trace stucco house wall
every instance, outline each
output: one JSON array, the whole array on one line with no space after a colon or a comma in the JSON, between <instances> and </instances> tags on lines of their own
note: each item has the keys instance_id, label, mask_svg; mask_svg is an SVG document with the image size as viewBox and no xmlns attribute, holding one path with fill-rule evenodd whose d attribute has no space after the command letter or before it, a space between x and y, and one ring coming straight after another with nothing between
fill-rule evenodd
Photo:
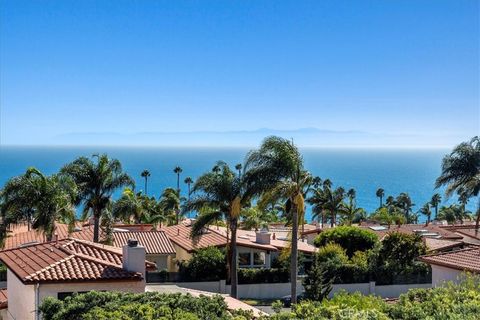
<instances>
[{"instance_id":1,"label":"stucco house wall","mask_svg":"<svg viewBox=\"0 0 480 320\"><path fill-rule=\"evenodd\" d=\"M441 286L444 282L448 281L452 281L457 282L458 279L462 272L461 270L453 269L446 267L431 264L432 272L432 287Z\"/></svg>"},{"instance_id":2,"label":"stucco house wall","mask_svg":"<svg viewBox=\"0 0 480 320\"><path fill-rule=\"evenodd\" d=\"M147 254L146 257L147 260L155 263L157 268L157 270L166 270L170 271L169 269L170 265L170 261L174 255L158 254Z\"/></svg>"},{"instance_id":3,"label":"stucco house wall","mask_svg":"<svg viewBox=\"0 0 480 320\"><path fill-rule=\"evenodd\" d=\"M12 320L19 320L17 319L28 320L35 319L35 294L34 285L27 286L23 284L17 276L9 269L7 269L7 283L8 299L9 303L8 308L8 315L7 319Z\"/></svg>"}]
</instances>

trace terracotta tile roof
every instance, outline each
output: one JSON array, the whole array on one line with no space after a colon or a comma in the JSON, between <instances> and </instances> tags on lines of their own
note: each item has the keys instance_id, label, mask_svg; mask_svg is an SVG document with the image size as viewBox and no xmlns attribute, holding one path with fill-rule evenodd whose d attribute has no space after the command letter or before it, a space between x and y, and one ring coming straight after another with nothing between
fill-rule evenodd
<instances>
[{"instance_id":1,"label":"terracotta tile roof","mask_svg":"<svg viewBox=\"0 0 480 320\"><path fill-rule=\"evenodd\" d=\"M28 246L21 248L5 250L0 252L0 260L22 281L27 284L42 282L98 281L99 280L142 280L142 274L137 272L131 272L127 271L122 268L122 257L121 250L117 248L71 238ZM152 263L146 263L147 268L153 267Z\"/></svg>"},{"instance_id":2,"label":"terracotta tile roof","mask_svg":"<svg viewBox=\"0 0 480 320\"><path fill-rule=\"evenodd\" d=\"M237 245L239 246L255 248L270 251L277 251L277 248L271 244L269 245L256 242L256 236L255 231L237 229ZM224 227L216 227L214 226L209 228L210 231L221 235L226 239L227 229Z\"/></svg>"},{"instance_id":3,"label":"terracotta tile roof","mask_svg":"<svg viewBox=\"0 0 480 320\"><path fill-rule=\"evenodd\" d=\"M454 269L476 273L480 273L480 249L476 247L453 251L440 253L419 257L419 260L430 264L442 266Z\"/></svg>"},{"instance_id":4,"label":"terracotta tile roof","mask_svg":"<svg viewBox=\"0 0 480 320\"><path fill-rule=\"evenodd\" d=\"M4 309L8 308L8 302L7 289L0 289L0 309Z\"/></svg>"},{"instance_id":5,"label":"terracotta tile roof","mask_svg":"<svg viewBox=\"0 0 480 320\"><path fill-rule=\"evenodd\" d=\"M154 228L153 224L114 224L114 229L121 229L129 231L152 231Z\"/></svg>"},{"instance_id":6,"label":"terracotta tile roof","mask_svg":"<svg viewBox=\"0 0 480 320\"><path fill-rule=\"evenodd\" d=\"M475 239L480 240L480 230L474 229L476 228L471 226L468 228L456 228L455 231L460 234L470 237Z\"/></svg>"},{"instance_id":7,"label":"terracotta tile roof","mask_svg":"<svg viewBox=\"0 0 480 320\"><path fill-rule=\"evenodd\" d=\"M170 240L167 236L164 231L140 231L136 232L113 232L114 242L114 246L121 247L127 243L128 239L134 239L138 240L139 244L145 247L146 251L146 254L175 254L176 252Z\"/></svg>"},{"instance_id":8,"label":"terracotta tile roof","mask_svg":"<svg viewBox=\"0 0 480 320\"><path fill-rule=\"evenodd\" d=\"M13 224L10 229L13 230L12 234L7 237L5 241L4 249L8 249L17 248L21 246L26 244L41 243L47 241L44 235L36 230L24 231L24 229L26 230L23 225L18 226ZM57 234L59 240L65 239L69 237L73 237L82 240L93 241L93 226L85 225L85 226L80 223L77 223L75 231L69 235L68 230L68 225L64 224L57 223L55 231Z\"/></svg>"},{"instance_id":9,"label":"terracotta tile roof","mask_svg":"<svg viewBox=\"0 0 480 320\"><path fill-rule=\"evenodd\" d=\"M161 228L172 242L189 252L193 251L210 246L222 247L227 245L226 238L219 234L214 232L210 231L192 239L190 236L191 227L181 223L178 225Z\"/></svg>"},{"instance_id":10,"label":"terracotta tile roof","mask_svg":"<svg viewBox=\"0 0 480 320\"><path fill-rule=\"evenodd\" d=\"M425 237L423 239L428 251L441 251L448 250L454 248L461 247L465 244L464 243L460 241L447 240L443 239L438 239Z\"/></svg>"}]
</instances>

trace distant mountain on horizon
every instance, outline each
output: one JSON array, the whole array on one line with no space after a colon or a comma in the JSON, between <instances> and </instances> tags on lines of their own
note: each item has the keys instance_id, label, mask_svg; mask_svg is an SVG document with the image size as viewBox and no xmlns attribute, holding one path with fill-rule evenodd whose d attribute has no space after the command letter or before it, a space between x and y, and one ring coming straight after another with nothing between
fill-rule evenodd
<instances>
[{"instance_id":1,"label":"distant mountain on horizon","mask_svg":"<svg viewBox=\"0 0 480 320\"><path fill-rule=\"evenodd\" d=\"M211 130L166 132L158 131L151 131L127 133L111 132L73 132L55 136L44 143L55 145L103 145L126 146L204 146L235 147L242 146L249 147L258 145L265 137L274 135L289 139L293 139L296 144L303 147L432 147L436 148L449 147L469 138L457 136L430 136L414 134L394 134L376 133L361 131L347 131L323 129L312 127L307 127L296 129L281 129L261 128L254 130L242 130L220 131Z\"/></svg>"}]
</instances>

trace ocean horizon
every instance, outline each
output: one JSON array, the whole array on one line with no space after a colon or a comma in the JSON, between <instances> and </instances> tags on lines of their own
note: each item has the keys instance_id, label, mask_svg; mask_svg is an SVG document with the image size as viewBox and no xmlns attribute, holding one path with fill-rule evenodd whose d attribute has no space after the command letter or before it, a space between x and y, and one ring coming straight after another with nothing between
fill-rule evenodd
<instances>
[{"instance_id":1,"label":"ocean horizon","mask_svg":"<svg viewBox=\"0 0 480 320\"><path fill-rule=\"evenodd\" d=\"M347 190L353 187L357 193L357 205L366 209L370 213L379 207L379 200L375 195L377 188L385 189L385 198L390 195L395 196L402 192L408 193L413 200L415 212L437 192L442 194L442 204L455 202L455 198L447 200L443 194L443 190L434 188L435 180L441 172L441 159L451 150L445 149L343 148L300 148L304 158L305 168L315 176L332 181L334 187L342 186ZM0 150L0 186L13 177L23 173L30 166L36 167L45 174L54 174L64 165L80 156L88 156L105 153L110 157L120 159L123 169L135 179L137 192L144 189L144 179L139 175L145 168L152 172L148 182L148 195L158 197L165 187L176 187L176 175L172 172L175 166L182 166L181 183L182 196L187 194L187 187L182 181L188 176L195 179L212 168L217 161L222 160L232 166L243 161L250 148L234 147L230 148L220 147L124 147L92 146L1 146ZM308 207L306 217L310 222L311 213ZM469 202L468 209L473 210L474 204ZM118 199L120 191L113 196ZM420 221L426 219L420 216Z\"/></svg>"}]
</instances>

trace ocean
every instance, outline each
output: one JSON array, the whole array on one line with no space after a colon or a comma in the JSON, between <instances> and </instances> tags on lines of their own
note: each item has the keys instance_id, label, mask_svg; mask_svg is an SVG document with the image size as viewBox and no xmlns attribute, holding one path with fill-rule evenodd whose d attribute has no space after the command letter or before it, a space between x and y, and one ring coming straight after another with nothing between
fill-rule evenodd
<instances>
[{"instance_id":1,"label":"ocean","mask_svg":"<svg viewBox=\"0 0 480 320\"><path fill-rule=\"evenodd\" d=\"M379 200L374 194L379 187L384 188L386 196L391 195L395 196L402 192L407 192L411 197L417 210L430 199L433 193L443 191L434 189L434 183L441 171L441 160L450 150L378 149L322 149L307 148L301 149L307 170L323 179L329 178L335 187L342 186L346 189L353 188L357 191L357 204L372 213L379 205ZM24 173L28 167L34 166L46 174L55 173L65 164L80 156L88 156L99 153L107 153L110 157L119 159L125 171L136 180L136 190L144 190L144 181L139 174L146 168L152 173L148 183L148 194L158 196L165 187L176 187L176 176L173 172L174 167L178 165L183 169L181 176L181 189L185 196L187 188L183 181L188 175L194 179L212 168L216 161L223 160L233 166L243 161L249 149L245 148L172 148L150 147L0 147L0 187L11 177ZM311 217L310 210L307 210L307 220ZM473 203L468 208L474 209Z\"/></svg>"}]
</instances>

